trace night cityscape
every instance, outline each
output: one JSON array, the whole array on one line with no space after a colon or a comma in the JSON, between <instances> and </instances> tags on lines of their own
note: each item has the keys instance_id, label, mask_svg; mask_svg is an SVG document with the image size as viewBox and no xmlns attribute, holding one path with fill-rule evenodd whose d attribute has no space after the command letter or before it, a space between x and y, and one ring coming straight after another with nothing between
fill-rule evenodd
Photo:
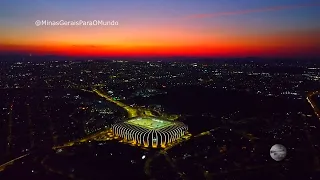
<instances>
[{"instance_id":1,"label":"night cityscape","mask_svg":"<svg viewBox=\"0 0 320 180\"><path fill-rule=\"evenodd\" d=\"M1 58L1 90L3 95L1 99L1 162L5 163L13 159L13 164L2 164L0 176L13 178L22 176L39 179L98 178L108 171L108 177L118 178L128 175L120 173L125 169L132 176L142 179L203 179L246 178L261 177L262 172L268 172L268 178L276 178L297 176L319 178L319 120L317 116L319 103L319 90L320 66L319 62L305 61L262 61L244 58L241 63L237 61L187 62L145 62L117 60L103 61L32 61L33 57L25 57L24 61L6 61ZM182 122L188 126L188 135L165 147L150 148L138 145L115 136L110 126L136 116L147 117L160 117L173 121ZM280 162L273 161L269 154L270 147L277 143L283 144L289 150L286 159ZM20 174L13 173L18 169Z\"/></svg>"},{"instance_id":2,"label":"night cityscape","mask_svg":"<svg viewBox=\"0 0 320 180\"><path fill-rule=\"evenodd\" d=\"M26 179L35 180L103 180L110 179L147 180L316 180L320 178L320 2L315 0L260 0L180 1L160 0L154 1L134 0L104 1L69 0L41 1L5 0L0 3L0 180Z\"/></svg>"}]
</instances>

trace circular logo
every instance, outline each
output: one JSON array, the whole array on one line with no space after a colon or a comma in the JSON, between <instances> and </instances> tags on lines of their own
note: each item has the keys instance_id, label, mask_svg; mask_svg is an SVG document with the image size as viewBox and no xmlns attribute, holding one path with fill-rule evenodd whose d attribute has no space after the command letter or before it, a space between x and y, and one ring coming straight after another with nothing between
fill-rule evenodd
<instances>
[{"instance_id":1,"label":"circular logo","mask_svg":"<svg viewBox=\"0 0 320 180\"><path fill-rule=\"evenodd\" d=\"M280 144L276 144L272 146L270 150L270 155L275 161L279 161L283 160L286 156L287 152L286 148L282 145Z\"/></svg>"},{"instance_id":2,"label":"circular logo","mask_svg":"<svg viewBox=\"0 0 320 180\"><path fill-rule=\"evenodd\" d=\"M40 26L41 25L41 21L40 20L36 20L35 23L36 26Z\"/></svg>"}]
</instances>

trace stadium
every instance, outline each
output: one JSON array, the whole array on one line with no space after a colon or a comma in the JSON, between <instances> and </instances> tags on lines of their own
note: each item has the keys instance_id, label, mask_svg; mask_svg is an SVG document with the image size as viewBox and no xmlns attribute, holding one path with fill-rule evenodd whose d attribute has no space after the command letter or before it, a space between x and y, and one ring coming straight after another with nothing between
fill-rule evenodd
<instances>
[{"instance_id":1,"label":"stadium","mask_svg":"<svg viewBox=\"0 0 320 180\"><path fill-rule=\"evenodd\" d=\"M188 128L184 123L180 122L176 122L165 120L160 119L152 117L136 117L121 123L113 124L111 127L113 131L114 135L118 136L124 139L124 140L131 141L135 144L141 145L145 147L151 147L156 148L160 147L164 148L168 144L175 141L182 136L187 132Z\"/></svg>"}]
</instances>

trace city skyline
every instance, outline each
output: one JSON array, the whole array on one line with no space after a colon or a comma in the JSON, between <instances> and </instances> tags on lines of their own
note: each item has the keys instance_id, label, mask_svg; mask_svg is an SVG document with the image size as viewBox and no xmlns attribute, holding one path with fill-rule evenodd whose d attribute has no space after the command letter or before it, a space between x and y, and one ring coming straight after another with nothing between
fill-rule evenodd
<instances>
[{"instance_id":1,"label":"city skyline","mask_svg":"<svg viewBox=\"0 0 320 180\"><path fill-rule=\"evenodd\" d=\"M57 55L86 56L99 57L103 56L140 57L184 56L189 57L245 57L249 56L270 57L320 57L320 24L317 18L320 14L320 1L289 0L273 1L258 1L246 0L235 2L225 0L217 2L203 0L200 4L195 1L179 1L173 2L165 0L153 2L139 1L100 2L96 1L37 1L27 2L18 0L0 2L1 41L0 46L0 53L20 53L44 55L51 54ZM59 21L75 21L80 20L89 21L96 20L109 21L113 20L119 22L119 26L42 26L38 27L34 24L36 20Z\"/></svg>"}]
</instances>

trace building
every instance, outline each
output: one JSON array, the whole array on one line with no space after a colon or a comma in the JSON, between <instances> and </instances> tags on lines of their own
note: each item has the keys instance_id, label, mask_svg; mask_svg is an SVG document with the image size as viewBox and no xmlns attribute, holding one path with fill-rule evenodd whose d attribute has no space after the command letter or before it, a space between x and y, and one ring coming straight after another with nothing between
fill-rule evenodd
<instances>
[{"instance_id":1,"label":"building","mask_svg":"<svg viewBox=\"0 0 320 180\"><path fill-rule=\"evenodd\" d=\"M135 117L137 118L130 119L126 121L121 123L113 124L111 127L115 135L120 137L127 141L131 141L135 144L139 144L145 147L151 147L155 148L160 147L164 148L168 144L175 141L182 136L187 132L188 128L184 123L180 122L175 122L156 118L152 117Z\"/></svg>"}]
</instances>

